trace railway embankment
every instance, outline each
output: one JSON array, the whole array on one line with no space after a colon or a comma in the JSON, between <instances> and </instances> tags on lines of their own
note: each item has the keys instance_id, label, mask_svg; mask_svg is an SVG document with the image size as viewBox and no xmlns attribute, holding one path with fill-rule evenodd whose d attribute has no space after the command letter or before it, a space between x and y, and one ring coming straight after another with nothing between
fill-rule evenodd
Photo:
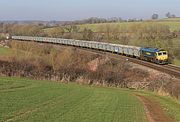
<instances>
[{"instance_id":1,"label":"railway embankment","mask_svg":"<svg viewBox=\"0 0 180 122\"><path fill-rule=\"evenodd\" d=\"M80 84L85 84L103 86L118 87L122 88L139 89L144 89L157 92L162 95L172 96L179 99L180 97L180 84L179 80L172 76L150 68L136 64L130 62L125 60L117 60L107 55L99 55L97 54L79 50L78 48L70 47L66 47L56 46L44 44L36 44L24 42L19 43L10 44L13 53L5 60L0 60L0 76L11 76L26 77L34 79L46 80L50 80L58 82L76 82Z\"/></svg>"}]
</instances>

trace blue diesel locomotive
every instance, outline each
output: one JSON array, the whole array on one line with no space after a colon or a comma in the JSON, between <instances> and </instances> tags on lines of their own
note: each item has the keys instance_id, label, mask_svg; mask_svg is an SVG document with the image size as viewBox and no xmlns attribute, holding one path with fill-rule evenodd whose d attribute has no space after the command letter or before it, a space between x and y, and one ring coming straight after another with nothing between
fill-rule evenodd
<instances>
[{"instance_id":1,"label":"blue diesel locomotive","mask_svg":"<svg viewBox=\"0 0 180 122\"><path fill-rule=\"evenodd\" d=\"M140 59L153 62L159 64L167 64L168 62L168 56L167 51L166 51L162 49L155 48L145 47L146 48L141 48L140 51Z\"/></svg>"}]
</instances>

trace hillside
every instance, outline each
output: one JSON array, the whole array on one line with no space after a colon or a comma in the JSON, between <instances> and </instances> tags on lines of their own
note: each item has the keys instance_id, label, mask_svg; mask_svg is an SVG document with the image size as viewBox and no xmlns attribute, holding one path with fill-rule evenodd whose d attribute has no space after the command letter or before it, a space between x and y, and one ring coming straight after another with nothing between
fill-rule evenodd
<instances>
[{"instance_id":1,"label":"hillside","mask_svg":"<svg viewBox=\"0 0 180 122\"><path fill-rule=\"evenodd\" d=\"M0 121L59 121L78 122L82 121L101 122L107 122L111 121L118 122L146 122L147 120L145 111L143 107L143 102L134 94L141 94L145 96L148 96L147 99L151 98L151 103L153 99L154 100L158 101L158 105L156 102L156 105L160 111L167 110L170 112L171 117L179 122L180 119L178 115L179 103L169 98L164 97L160 97L153 94L143 92L133 91L126 89L107 88L103 88L84 86L72 84L65 84L47 81L38 81L21 78L14 78L0 77L0 93L1 97L0 102L1 105L0 110ZM163 118L156 118L153 112L149 114L153 114L152 119L157 119L161 122L163 120L169 117L168 113L164 114L157 115ZM159 105L163 105L163 110ZM154 108L154 105L150 106Z\"/></svg>"},{"instance_id":2,"label":"hillside","mask_svg":"<svg viewBox=\"0 0 180 122\"><path fill-rule=\"evenodd\" d=\"M26 79L10 78L2 78L1 76L0 81L1 86L0 87L1 100L0 101L1 105L0 112L1 117L0 118L1 121L10 121L8 120L17 121L39 121L37 120L46 121L73 121L75 122L91 120L92 121L101 121L108 122L113 120L116 121L142 122L146 121L146 119L142 105L135 96L132 95L129 91L125 90L120 90L104 88L89 87L85 86L80 86L72 84L67 85L58 83L54 83L45 81L35 81Z\"/></svg>"},{"instance_id":3,"label":"hillside","mask_svg":"<svg viewBox=\"0 0 180 122\"><path fill-rule=\"evenodd\" d=\"M123 58L118 60L108 57L108 55L104 56L88 51L79 48L48 44L42 44L34 42L26 42L10 41L12 42L7 42L10 48L0 47L0 93L1 97L0 102L0 121L64 121L73 122L86 121L99 122L103 121L132 122L144 122L152 120L160 122L180 121L179 112L180 104L178 100L179 98L179 81L167 74L153 70L153 69L134 64L126 61ZM24 77L34 79L52 80L48 81L33 80L22 78L14 78L16 77ZM170 97L158 96L160 95L172 96ZM156 93L146 92L148 91L154 91ZM10 77L1 77L3 76L12 76ZM143 89L147 91L138 91Z\"/></svg>"},{"instance_id":4,"label":"hillside","mask_svg":"<svg viewBox=\"0 0 180 122\"><path fill-rule=\"evenodd\" d=\"M139 24L144 24L142 23L146 24L157 23L168 26L169 27L171 31L180 30L180 20L167 19L167 20L150 21L136 22L126 22L114 23L110 23L94 24L86 24L80 25L81 29L84 30L82 29L86 27L91 29L95 32L99 32L98 31L97 27L98 29L100 26L109 24L111 26L118 26L123 28L127 28L134 25Z\"/></svg>"},{"instance_id":5,"label":"hillside","mask_svg":"<svg viewBox=\"0 0 180 122\"><path fill-rule=\"evenodd\" d=\"M175 17L177 18L166 18L159 20L162 21L179 21L180 23L180 17Z\"/></svg>"}]
</instances>

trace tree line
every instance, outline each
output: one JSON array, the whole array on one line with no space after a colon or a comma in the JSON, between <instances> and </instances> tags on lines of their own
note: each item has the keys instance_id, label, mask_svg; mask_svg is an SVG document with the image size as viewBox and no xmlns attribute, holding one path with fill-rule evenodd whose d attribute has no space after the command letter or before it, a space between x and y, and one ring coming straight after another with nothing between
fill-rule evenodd
<instances>
[{"instance_id":1,"label":"tree line","mask_svg":"<svg viewBox=\"0 0 180 122\"><path fill-rule=\"evenodd\" d=\"M174 14L172 14L169 12L165 14L165 17L170 18L176 18L176 15ZM155 13L151 16L151 19L158 19L159 17L159 15Z\"/></svg>"}]
</instances>

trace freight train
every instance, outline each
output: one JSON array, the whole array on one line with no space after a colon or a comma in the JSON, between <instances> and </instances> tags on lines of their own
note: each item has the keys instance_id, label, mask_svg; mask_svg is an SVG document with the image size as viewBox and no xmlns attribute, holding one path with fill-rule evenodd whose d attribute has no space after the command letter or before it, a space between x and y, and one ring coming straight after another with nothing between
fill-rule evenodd
<instances>
[{"instance_id":1,"label":"freight train","mask_svg":"<svg viewBox=\"0 0 180 122\"><path fill-rule=\"evenodd\" d=\"M159 64L168 64L168 54L166 50L155 48L145 47L141 47L124 45L108 43L92 41L77 40L71 39L53 38L44 37L40 37L22 36L12 36L6 38L11 39L25 41L32 41L39 42L50 43L66 45L81 47L94 49L111 52L136 58Z\"/></svg>"}]
</instances>

